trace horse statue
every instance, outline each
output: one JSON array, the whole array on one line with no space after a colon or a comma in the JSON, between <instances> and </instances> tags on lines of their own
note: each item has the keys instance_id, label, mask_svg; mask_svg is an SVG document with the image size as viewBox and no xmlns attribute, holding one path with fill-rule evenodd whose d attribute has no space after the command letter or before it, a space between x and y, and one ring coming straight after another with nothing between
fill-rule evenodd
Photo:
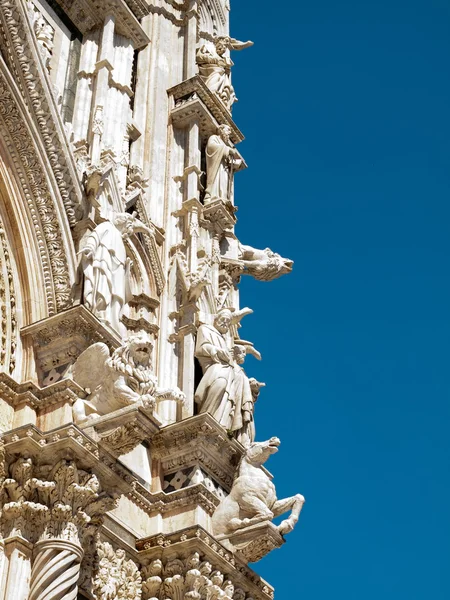
<instances>
[{"instance_id":1,"label":"horse statue","mask_svg":"<svg viewBox=\"0 0 450 600\"><path fill-rule=\"evenodd\" d=\"M229 538L238 531L266 521L271 522L274 518L291 510L289 517L281 522L277 527L279 533L283 535L292 531L298 520L305 498L300 494L281 500L277 500L275 487L266 471L261 467L271 455L277 452L281 441L273 436L270 440L263 442L254 442L247 448L239 466L238 473L229 495L223 500L216 510L212 518L213 531L215 536L220 536L219 539Z\"/></svg>"}]
</instances>

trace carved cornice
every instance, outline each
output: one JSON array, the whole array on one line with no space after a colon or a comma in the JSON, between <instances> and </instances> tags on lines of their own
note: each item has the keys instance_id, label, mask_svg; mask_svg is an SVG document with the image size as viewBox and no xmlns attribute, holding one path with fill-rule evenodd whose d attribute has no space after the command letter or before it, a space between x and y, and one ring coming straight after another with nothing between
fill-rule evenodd
<instances>
[{"instance_id":1,"label":"carved cornice","mask_svg":"<svg viewBox=\"0 0 450 600\"><path fill-rule=\"evenodd\" d=\"M231 129L231 140L236 144L242 141L244 137L242 133L233 121L229 112L215 94L209 90L205 83L199 75L197 75L169 89L168 93L174 97L175 103L175 107L170 114L174 125L182 127L194 115L199 117L201 122L205 123L205 133L214 126L223 124L227 124ZM210 115L208 119L205 111L209 111Z\"/></svg>"},{"instance_id":2,"label":"carved cornice","mask_svg":"<svg viewBox=\"0 0 450 600\"><path fill-rule=\"evenodd\" d=\"M93 28L102 26L105 19L109 14L114 14L116 21L115 29L117 33L131 39L136 49L142 48L148 44L150 40L145 33L136 17L132 12L133 8L137 9L142 14L143 3L141 0L57 0L60 5L80 32L84 34Z\"/></svg>"},{"instance_id":3,"label":"carved cornice","mask_svg":"<svg viewBox=\"0 0 450 600\"><path fill-rule=\"evenodd\" d=\"M142 570L145 590L146 582L151 583L152 568L158 560L167 575L171 575L169 569L175 562L180 564L179 560L188 556L196 555L197 560L195 565L188 566L179 574L188 576L188 568L195 569L196 573L210 581L214 573L219 572L226 574L226 578L231 581L235 589L234 598L254 598L254 600L271 600L274 596L274 589L246 565L244 561L227 550L200 526L183 529L173 534L159 534L138 540L136 544L139 554L139 560L148 566ZM222 593L219 597L226 599L226 595ZM237 593L238 588L242 591L243 595ZM195 574L193 569L190 574Z\"/></svg>"},{"instance_id":4,"label":"carved cornice","mask_svg":"<svg viewBox=\"0 0 450 600\"><path fill-rule=\"evenodd\" d=\"M0 0L0 46L3 56L36 123L62 199L70 224L74 225L76 221L76 212L80 204L82 196L82 190L76 174L76 167L66 142L63 125L59 116L47 76L34 35L30 28L27 15L21 2L15 2L11 0Z\"/></svg>"},{"instance_id":5,"label":"carved cornice","mask_svg":"<svg viewBox=\"0 0 450 600\"><path fill-rule=\"evenodd\" d=\"M120 409L108 414L88 421L79 428L90 432L93 427L96 440L107 447L111 454L117 457L127 454L145 440L149 440L159 429L161 423L154 411L154 407L146 407L141 403L136 402L135 404Z\"/></svg>"},{"instance_id":6,"label":"carved cornice","mask_svg":"<svg viewBox=\"0 0 450 600\"><path fill-rule=\"evenodd\" d=\"M26 425L4 433L1 437L6 452L9 456L20 455L33 458L38 466L45 465L54 465L62 459L76 460L79 468L96 473L105 489L114 489L117 493L128 494L137 480L130 470L119 462L108 452L73 424L68 424L48 432L43 432L33 425Z\"/></svg>"},{"instance_id":7,"label":"carved cornice","mask_svg":"<svg viewBox=\"0 0 450 600\"><path fill-rule=\"evenodd\" d=\"M236 467L244 451L243 447L236 440L228 438L226 432L211 415L205 413L165 427L152 439L152 457L159 459L165 473L170 473L181 468L198 464L222 487L229 491L233 481Z\"/></svg>"},{"instance_id":8,"label":"carved cornice","mask_svg":"<svg viewBox=\"0 0 450 600\"><path fill-rule=\"evenodd\" d=\"M127 495L150 516L154 516L160 514L170 513L175 510L194 506L201 506L211 517L214 512L221 501L201 483L169 493L161 492L151 493L138 482L133 485L133 491Z\"/></svg>"}]
</instances>

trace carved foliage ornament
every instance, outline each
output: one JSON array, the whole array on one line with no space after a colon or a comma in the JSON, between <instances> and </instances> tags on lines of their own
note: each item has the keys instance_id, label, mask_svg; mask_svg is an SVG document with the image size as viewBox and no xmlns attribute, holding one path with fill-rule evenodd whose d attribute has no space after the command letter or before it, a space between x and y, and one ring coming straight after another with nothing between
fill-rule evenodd
<instances>
[{"instance_id":1,"label":"carved foliage ornament","mask_svg":"<svg viewBox=\"0 0 450 600\"><path fill-rule=\"evenodd\" d=\"M4 537L19 535L32 542L57 539L83 546L84 538L93 534L101 524L103 515L114 507L116 502L114 498L101 491L97 475L78 469L74 461L62 460L55 465L37 467L31 458L19 457L6 471L1 487L1 528Z\"/></svg>"},{"instance_id":2,"label":"carved foliage ornament","mask_svg":"<svg viewBox=\"0 0 450 600\"><path fill-rule=\"evenodd\" d=\"M30 35L37 35L39 45L45 44L45 53L51 52L49 34L42 29L31 32L23 9L20 3L10 0L0 0L0 27L2 31L0 38L3 54L16 81L24 83L20 88L39 127L46 153L54 174L55 178L70 224L74 225L76 221L75 211L78 205L75 191L77 183L74 178L76 171L71 171L70 158L65 153L62 140L54 123L54 116L48 102L44 86L30 41ZM32 148L27 139L26 144ZM14 136L15 142L19 136Z\"/></svg>"},{"instance_id":3,"label":"carved foliage ornament","mask_svg":"<svg viewBox=\"0 0 450 600\"><path fill-rule=\"evenodd\" d=\"M13 372L15 365L15 356L17 329L16 302L16 296L14 286L13 274L8 245L1 220L0 221L0 365L7 368L9 375Z\"/></svg>"},{"instance_id":4,"label":"carved foliage ornament","mask_svg":"<svg viewBox=\"0 0 450 600\"><path fill-rule=\"evenodd\" d=\"M56 215L56 211L51 194L47 186L47 182L27 126L20 113L5 77L0 72L0 128L18 172L21 186L29 208L39 249L42 268L44 276L48 309L50 314L66 307L70 298L70 287L69 270L61 232Z\"/></svg>"},{"instance_id":5,"label":"carved foliage ornament","mask_svg":"<svg viewBox=\"0 0 450 600\"><path fill-rule=\"evenodd\" d=\"M141 600L142 588L142 580L141 575L137 566L132 560L127 559L123 549L114 550L110 543L106 542L101 542L97 547L97 566L93 581L92 590L98 600Z\"/></svg>"}]
</instances>

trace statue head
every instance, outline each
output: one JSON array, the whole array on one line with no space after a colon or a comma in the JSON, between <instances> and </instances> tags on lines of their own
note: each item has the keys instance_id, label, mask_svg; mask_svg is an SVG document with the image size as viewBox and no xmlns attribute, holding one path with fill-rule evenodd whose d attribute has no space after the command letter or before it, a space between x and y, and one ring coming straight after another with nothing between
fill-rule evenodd
<instances>
[{"instance_id":1,"label":"statue head","mask_svg":"<svg viewBox=\"0 0 450 600\"><path fill-rule=\"evenodd\" d=\"M265 463L272 454L278 452L278 448L280 444L280 440L277 437L273 437L268 440L264 442L255 442L250 445L247 450L245 457L248 462L253 465L261 465Z\"/></svg>"},{"instance_id":2,"label":"statue head","mask_svg":"<svg viewBox=\"0 0 450 600\"><path fill-rule=\"evenodd\" d=\"M216 315L214 321L214 326L220 333L224 334L228 332L232 323L232 312L228 309L221 309Z\"/></svg>"},{"instance_id":3,"label":"statue head","mask_svg":"<svg viewBox=\"0 0 450 600\"><path fill-rule=\"evenodd\" d=\"M116 349L113 354L112 359L113 363L122 362L120 363L128 364L133 367L143 367L147 369L152 369L152 356L153 344L148 334L142 331L137 334L130 335L123 345Z\"/></svg>"},{"instance_id":4,"label":"statue head","mask_svg":"<svg viewBox=\"0 0 450 600\"><path fill-rule=\"evenodd\" d=\"M233 348L233 355L236 362L236 363L240 365L244 363L247 351L245 346L241 344L236 344Z\"/></svg>"},{"instance_id":5,"label":"statue head","mask_svg":"<svg viewBox=\"0 0 450 600\"><path fill-rule=\"evenodd\" d=\"M229 143L232 132L231 126L224 124L218 126L217 130L217 134L219 135L221 139L227 143Z\"/></svg>"},{"instance_id":6,"label":"statue head","mask_svg":"<svg viewBox=\"0 0 450 600\"><path fill-rule=\"evenodd\" d=\"M216 51L219 56L223 56L229 47L230 42L230 38L227 36L220 36L216 38L214 42Z\"/></svg>"},{"instance_id":7,"label":"statue head","mask_svg":"<svg viewBox=\"0 0 450 600\"><path fill-rule=\"evenodd\" d=\"M134 232L135 216L128 213L117 213L114 218L114 223L115 227L119 230L124 238L131 236Z\"/></svg>"}]
</instances>

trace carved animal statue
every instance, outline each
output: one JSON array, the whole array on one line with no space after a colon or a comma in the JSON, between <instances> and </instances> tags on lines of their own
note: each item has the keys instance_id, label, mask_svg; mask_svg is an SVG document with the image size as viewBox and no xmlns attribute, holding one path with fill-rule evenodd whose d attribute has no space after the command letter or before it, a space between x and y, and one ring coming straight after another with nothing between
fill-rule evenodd
<instances>
[{"instance_id":1,"label":"carved animal statue","mask_svg":"<svg viewBox=\"0 0 450 600\"><path fill-rule=\"evenodd\" d=\"M151 356L153 345L147 334L141 333L129 337L123 344L113 352L112 357L106 344L100 342L92 345L79 356L73 367L72 374L74 381L83 388L87 388L91 392L86 400L77 400L73 406L74 421L79 425L91 418L103 415L140 401L145 405L154 405L157 398L168 398L183 402L184 394L179 390L163 390L157 387L157 379L153 372Z\"/></svg>"},{"instance_id":2,"label":"carved animal statue","mask_svg":"<svg viewBox=\"0 0 450 600\"><path fill-rule=\"evenodd\" d=\"M240 252L240 258L243 263L246 270L245 272L258 280L265 281L270 281L291 272L293 267L293 261L282 257L268 248L261 250L245 245L241 244L239 248Z\"/></svg>"},{"instance_id":3,"label":"carved animal statue","mask_svg":"<svg viewBox=\"0 0 450 600\"><path fill-rule=\"evenodd\" d=\"M277 453L280 442L278 438L274 437L264 442L256 442L250 445L242 459L239 468L238 475L234 482L230 493L218 507L213 516L213 529L216 536L229 536L238 530L265 521L271 521L276 517L285 513L291 509L289 517L281 522L278 529L281 534L286 534L292 531L296 523L305 500L301 494L281 500L277 500L275 487L270 478L262 468L262 466L272 454Z\"/></svg>"}]
</instances>

